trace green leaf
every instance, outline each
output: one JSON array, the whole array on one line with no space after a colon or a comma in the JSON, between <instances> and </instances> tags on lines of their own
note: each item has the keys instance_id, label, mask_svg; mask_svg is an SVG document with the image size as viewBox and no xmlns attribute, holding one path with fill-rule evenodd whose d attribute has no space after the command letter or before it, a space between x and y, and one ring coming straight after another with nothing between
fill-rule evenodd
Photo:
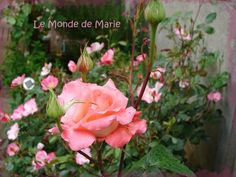
<instances>
[{"instance_id":1,"label":"green leaf","mask_svg":"<svg viewBox=\"0 0 236 177\"><path fill-rule=\"evenodd\" d=\"M205 20L206 23L209 24L213 22L216 18L217 16L216 12L214 12L209 14L208 14Z\"/></svg>"},{"instance_id":2,"label":"green leaf","mask_svg":"<svg viewBox=\"0 0 236 177\"><path fill-rule=\"evenodd\" d=\"M206 26L204 29L204 31L208 34L214 34L215 33L215 29L214 28L210 26Z\"/></svg>"},{"instance_id":3,"label":"green leaf","mask_svg":"<svg viewBox=\"0 0 236 177\"><path fill-rule=\"evenodd\" d=\"M165 170L179 174L191 176L195 176L193 172L186 166L184 165L169 152L163 145L157 144L156 146L151 149L151 151L140 160L139 161L134 163L133 166L132 170L139 170L150 171L150 170L158 168L162 170Z\"/></svg>"},{"instance_id":4,"label":"green leaf","mask_svg":"<svg viewBox=\"0 0 236 177\"><path fill-rule=\"evenodd\" d=\"M9 16L7 17L6 18L7 22L11 25L13 25L17 22L16 21L14 17Z\"/></svg>"},{"instance_id":5,"label":"green leaf","mask_svg":"<svg viewBox=\"0 0 236 177\"><path fill-rule=\"evenodd\" d=\"M181 68L177 68L175 72L176 76L180 78L181 76L182 78L182 73Z\"/></svg>"},{"instance_id":6,"label":"green leaf","mask_svg":"<svg viewBox=\"0 0 236 177\"><path fill-rule=\"evenodd\" d=\"M27 16L30 14L31 10L31 5L29 4L25 4L22 8L23 13Z\"/></svg>"}]
</instances>

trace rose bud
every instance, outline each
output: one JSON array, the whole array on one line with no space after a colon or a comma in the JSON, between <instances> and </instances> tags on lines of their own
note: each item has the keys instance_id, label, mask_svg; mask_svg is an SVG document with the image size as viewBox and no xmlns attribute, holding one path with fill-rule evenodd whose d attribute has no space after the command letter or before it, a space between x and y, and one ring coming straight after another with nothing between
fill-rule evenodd
<instances>
[{"instance_id":1,"label":"rose bud","mask_svg":"<svg viewBox=\"0 0 236 177\"><path fill-rule=\"evenodd\" d=\"M159 23L165 19L165 11L163 6L161 2L159 1L161 0L150 0L145 9L144 14L146 21L150 23L152 27L153 26L156 27Z\"/></svg>"},{"instance_id":2,"label":"rose bud","mask_svg":"<svg viewBox=\"0 0 236 177\"><path fill-rule=\"evenodd\" d=\"M55 94L52 89L49 89L50 93L49 98L47 105L46 111L48 116L54 118L58 118L62 116L63 114L64 116L64 110L59 103Z\"/></svg>"},{"instance_id":3,"label":"rose bud","mask_svg":"<svg viewBox=\"0 0 236 177\"><path fill-rule=\"evenodd\" d=\"M78 60L78 64L77 62L78 69L81 73L85 74L89 72L93 67L93 63L91 58L88 53L86 49L86 46L82 53L79 59Z\"/></svg>"}]
</instances>

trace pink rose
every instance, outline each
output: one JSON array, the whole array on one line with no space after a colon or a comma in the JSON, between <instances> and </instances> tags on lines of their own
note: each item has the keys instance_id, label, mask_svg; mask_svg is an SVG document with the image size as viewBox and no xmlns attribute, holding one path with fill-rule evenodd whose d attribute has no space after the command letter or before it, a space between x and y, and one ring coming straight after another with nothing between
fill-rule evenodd
<instances>
[{"instance_id":1,"label":"pink rose","mask_svg":"<svg viewBox=\"0 0 236 177\"><path fill-rule=\"evenodd\" d=\"M101 65L111 65L113 62L114 53L114 49L109 49L102 57L99 63Z\"/></svg>"},{"instance_id":2,"label":"pink rose","mask_svg":"<svg viewBox=\"0 0 236 177\"><path fill-rule=\"evenodd\" d=\"M23 116L28 117L26 116L32 115L39 110L38 109L36 102L34 98L33 98L29 100L24 104L24 109Z\"/></svg>"},{"instance_id":3,"label":"pink rose","mask_svg":"<svg viewBox=\"0 0 236 177\"><path fill-rule=\"evenodd\" d=\"M46 78L41 81L41 85L43 90L46 91L49 89L53 89L56 88L57 84L58 86L58 79L55 77L51 75L47 76Z\"/></svg>"},{"instance_id":4,"label":"pink rose","mask_svg":"<svg viewBox=\"0 0 236 177\"><path fill-rule=\"evenodd\" d=\"M77 71L77 65L74 61L70 60L68 64L68 66L69 70L73 73Z\"/></svg>"},{"instance_id":5,"label":"pink rose","mask_svg":"<svg viewBox=\"0 0 236 177\"><path fill-rule=\"evenodd\" d=\"M52 152L47 155L47 160L46 158L47 162L48 163L49 163L53 160L54 160L56 156L55 152Z\"/></svg>"},{"instance_id":6,"label":"pink rose","mask_svg":"<svg viewBox=\"0 0 236 177\"><path fill-rule=\"evenodd\" d=\"M166 72L166 69L165 68L157 67L156 70L151 72L150 76L151 78L157 80L155 79L160 79L162 75Z\"/></svg>"},{"instance_id":7,"label":"pink rose","mask_svg":"<svg viewBox=\"0 0 236 177\"><path fill-rule=\"evenodd\" d=\"M189 86L189 82L185 80L181 81L179 81L179 87L181 88L185 88Z\"/></svg>"},{"instance_id":8,"label":"pink rose","mask_svg":"<svg viewBox=\"0 0 236 177\"><path fill-rule=\"evenodd\" d=\"M11 114L11 119L15 121L15 120L19 120L22 119L24 111L24 105L22 105L24 104L20 105L14 110L12 116Z\"/></svg>"},{"instance_id":9,"label":"pink rose","mask_svg":"<svg viewBox=\"0 0 236 177\"><path fill-rule=\"evenodd\" d=\"M57 126L55 126L51 128L47 131L53 135L60 133L59 132L59 130Z\"/></svg>"},{"instance_id":10,"label":"pink rose","mask_svg":"<svg viewBox=\"0 0 236 177\"><path fill-rule=\"evenodd\" d=\"M9 120L9 115L5 113L0 109L0 122L8 122Z\"/></svg>"},{"instance_id":11,"label":"pink rose","mask_svg":"<svg viewBox=\"0 0 236 177\"><path fill-rule=\"evenodd\" d=\"M9 156L13 156L17 153L19 152L20 148L16 143L12 143L7 146L7 150L6 151Z\"/></svg>"},{"instance_id":12,"label":"pink rose","mask_svg":"<svg viewBox=\"0 0 236 177\"><path fill-rule=\"evenodd\" d=\"M97 140L104 140L113 147L117 147L121 148L131 140L131 138L137 134L144 133L146 130L146 120L139 120L136 110L132 107L127 107L128 100L115 86L112 80L110 80L103 86L99 86L95 84L84 83L79 79L65 84L61 95L58 96L59 103L64 107L73 100L75 103L70 107L61 119L63 131L61 137L68 142L70 148L75 151L81 150L87 148Z\"/></svg>"},{"instance_id":13,"label":"pink rose","mask_svg":"<svg viewBox=\"0 0 236 177\"><path fill-rule=\"evenodd\" d=\"M76 153L76 162L78 165L82 165L90 162L91 161L79 153ZM82 151L91 157L92 156L91 153L90 148L86 148L81 150Z\"/></svg>"},{"instance_id":14,"label":"pink rose","mask_svg":"<svg viewBox=\"0 0 236 177\"><path fill-rule=\"evenodd\" d=\"M23 81L25 78L25 74L22 75L17 77L12 81L11 86L12 88L22 85Z\"/></svg>"},{"instance_id":15,"label":"pink rose","mask_svg":"<svg viewBox=\"0 0 236 177\"><path fill-rule=\"evenodd\" d=\"M14 123L16 124L13 124L7 132L8 139L10 140L14 140L18 137L19 129L20 131L18 123Z\"/></svg>"},{"instance_id":16,"label":"pink rose","mask_svg":"<svg viewBox=\"0 0 236 177\"><path fill-rule=\"evenodd\" d=\"M216 102L220 101L222 97L220 92L216 91L218 92L210 92L207 96L209 101L213 101Z\"/></svg>"},{"instance_id":17,"label":"pink rose","mask_svg":"<svg viewBox=\"0 0 236 177\"><path fill-rule=\"evenodd\" d=\"M53 63L45 63L44 66L41 71L40 75L42 76L46 76L51 72L52 64Z\"/></svg>"},{"instance_id":18,"label":"pink rose","mask_svg":"<svg viewBox=\"0 0 236 177\"><path fill-rule=\"evenodd\" d=\"M36 153L35 158L35 162L33 159L32 164L32 165L35 170L39 170L40 169L46 165L46 163L50 163L56 156L54 152L52 152L48 154L47 153L47 152L43 150L40 150Z\"/></svg>"},{"instance_id":19,"label":"pink rose","mask_svg":"<svg viewBox=\"0 0 236 177\"><path fill-rule=\"evenodd\" d=\"M45 166L45 162L41 162L41 161L38 162L34 160L33 159L32 164L34 170L38 170L44 167Z\"/></svg>"},{"instance_id":20,"label":"pink rose","mask_svg":"<svg viewBox=\"0 0 236 177\"><path fill-rule=\"evenodd\" d=\"M29 100L23 105L23 104L18 106L13 112L12 116L11 114L11 119L14 120L19 120L30 115L30 114L32 115L39 110L38 109L36 102L34 98L33 98Z\"/></svg>"},{"instance_id":21,"label":"pink rose","mask_svg":"<svg viewBox=\"0 0 236 177\"><path fill-rule=\"evenodd\" d=\"M146 59L147 55L144 53L139 55L136 57L136 59L133 64L135 66L139 65L140 63Z\"/></svg>"},{"instance_id":22,"label":"pink rose","mask_svg":"<svg viewBox=\"0 0 236 177\"><path fill-rule=\"evenodd\" d=\"M175 34L176 34L178 38L188 41L192 40L192 39L191 35L185 32L183 28L176 28L175 30Z\"/></svg>"},{"instance_id":23,"label":"pink rose","mask_svg":"<svg viewBox=\"0 0 236 177\"><path fill-rule=\"evenodd\" d=\"M89 48L88 46L86 49L89 55L90 54L94 52L96 52L102 50L104 47L104 43L95 42L91 44Z\"/></svg>"},{"instance_id":24,"label":"pink rose","mask_svg":"<svg viewBox=\"0 0 236 177\"><path fill-rule=\"evenodd\" d=\"M155 87L153 88L151 88L147 85L145 89L144 93L142 97L142 100L150 104L150 103L154 102L158 102L159 101L161 97L161 93L159 93L159 90L162 88L163 84L159 82L156 82ZM139 95L141 91L142 85L139 87L138 87L137 91L137 95Z\"/></svg>"}]
</instances>

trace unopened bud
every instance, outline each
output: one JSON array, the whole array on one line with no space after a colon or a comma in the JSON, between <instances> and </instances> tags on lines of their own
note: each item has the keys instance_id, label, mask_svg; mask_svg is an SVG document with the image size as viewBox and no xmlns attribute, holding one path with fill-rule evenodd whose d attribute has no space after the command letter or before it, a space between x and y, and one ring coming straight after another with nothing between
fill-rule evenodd
<instances>
[{"instance_id":1,"label":"unopened bud","mask_svg":"<svg viewBox=\"0 0 236 177\"><path fill-rule=\"evenodd\" d=\"M165 10L161 2L159 1L161 0L150 0L145 9L144 15L147 22L149 22L152 26L156 27L159 23L165 19Z\"/></svg>"},{"instance_id":2,"label":"unopened bud","mask_svg":"<svg viewBox=\"0 0 236 177\"><path fill-rule=\"evenodd\" d=\"M49 99L47 105L46 111L48 116L54 118L58 118L62 116L63 114L64 116L64 110L59 103L55 94L53 91L53 90L50 89L49 92L50 90L49 94L50 92Z\"/></svg>"},{"instance_id":3,"label":"unopened bud","mask_svg":"<svg viewBox=\"0 0 236 177\"><path fill-rule=\"evenodd\" d=\"M82 73L88 73L93 67L93 63L91 58L86 49L86 46L82 53L79 59L77 64L78 68L78 70Z\"/></svg>"}]
</instances>

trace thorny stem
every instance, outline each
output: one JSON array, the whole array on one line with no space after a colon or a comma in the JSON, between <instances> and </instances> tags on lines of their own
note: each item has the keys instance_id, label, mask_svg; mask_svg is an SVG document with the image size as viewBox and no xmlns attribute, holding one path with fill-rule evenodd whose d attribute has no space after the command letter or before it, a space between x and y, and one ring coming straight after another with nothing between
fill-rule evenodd
<instances>
[{"instance_id":1,"label":"thorny stem","mask_svg":"<svg viewBox=\"0 0 236 177\"><path fill-rule=\"evenodd\" d=\"M102 177L108 177L108 176L104 170L102 158L102 155L101 146L97 146L97 155L98 167L101 173Z\"/></svg>"},{"instance_id":2,"label":"thorny stem","mask_svg":"<svg viewBox=\"0 0 236 177\"><path fill-rule=\"evenodd\" d=\"M142 85L142 87L140 93L136 102L134 106L134 107L136 110L139 106L143 95L147 85L148 81L149 80L152 67L154 60L156 56L156 50L155 41L157 26L151 26L151 35L150 39L151 39L149 55L150 57L148 63L148 68L146 76ZM117 177L121 177L122 175L122 170L125 154L125 150L126 146L124 146L123 151L121 153L120 162L119 164L119 168L118 172Z\"/></svg>"}]
</instances>

